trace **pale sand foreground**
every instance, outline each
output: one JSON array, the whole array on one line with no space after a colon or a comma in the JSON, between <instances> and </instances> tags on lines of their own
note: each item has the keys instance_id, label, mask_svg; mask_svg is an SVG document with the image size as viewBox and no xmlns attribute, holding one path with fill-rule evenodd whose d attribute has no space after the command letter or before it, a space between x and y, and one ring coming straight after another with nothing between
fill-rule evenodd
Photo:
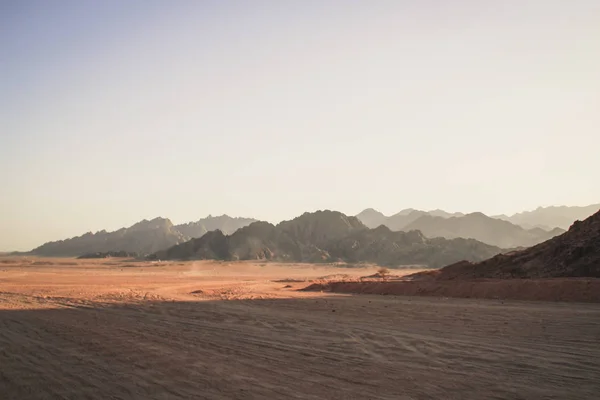
<instances>
[{"instance_id":1,"label":"pale sand foreground","mask_svg":"<svg viewBox=\"0 0 600 400\"><path fill-rule=\"evenodd\" d=\"M331 294L298 292L308 282L293 282L346 274L355 277L372 274L376 268L357 270L306 265L284 265L241 263L188 263L160 264L56 259L34 260L38 265L0 258L0 399L123 399L172 398L220 399L586 399L596 398L600 390L600 304L558 303Z\"/></svg>"}]
</instances>

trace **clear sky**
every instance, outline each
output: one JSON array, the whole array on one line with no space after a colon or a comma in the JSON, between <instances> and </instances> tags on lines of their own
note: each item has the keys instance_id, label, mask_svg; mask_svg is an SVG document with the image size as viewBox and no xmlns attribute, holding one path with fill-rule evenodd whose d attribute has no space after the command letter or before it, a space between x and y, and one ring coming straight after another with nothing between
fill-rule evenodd
<instances>
[{"instance_id":1,"label":"clear sky","mask_svg":"<svg viewBox=\"0 0 600 400\"><path fill-rule=\"evenodd\" d=\"M254 217L275 222L317 209L334 209L353 215L370 206L390 215L406 207L469 212L510 213L547 205L584 205L600 201L600 0L486 0L299 1L0 0L0 250L26 250L45 242L103 229L113 230L145 218L168 217L176 224L213 214Z\"/></svg>"}]
</instances>

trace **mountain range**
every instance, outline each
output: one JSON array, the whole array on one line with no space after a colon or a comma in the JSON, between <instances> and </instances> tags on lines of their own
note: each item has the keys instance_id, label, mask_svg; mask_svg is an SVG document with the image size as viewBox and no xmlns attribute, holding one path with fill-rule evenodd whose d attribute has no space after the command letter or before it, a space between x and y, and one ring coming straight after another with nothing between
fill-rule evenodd
<instances>
[{"instance_id":1,"label":"mountain range","mask_svg":"<svg viewBox=\"0 0 600 400\"><path fill-rule=\"evenodd\" d=\"M446 218L438 216L423 215L404 227L403 231L420 230L426 237L434 237L455 238L459 237L476 239L485 243L505 248L528 247L540 243L565 232L563 229L557 228L547 231L540 228L526 229L506 221L489 217L481 213L472 213L463 216Z\"/></svg>"},{"instance_id":2,"label":"mountain range","mask_svg":"<svg viewBox=\"0 0 600 400\"><path fill-rule=\"evenodd\" d=\"M127 228L122 228L113 232L108 232L104 230L95 233L89 232L83 235L64 240L55 241L46 243L32 250L29 254L44 256L78 256L96 253L107 253L118 251L141 254L143 255L150 254L203 235L210 231L217 229L227 233L232 233L241 227L248 225L256 220L249 218L233 218L226 215L214 217L209 215L208 217L191 223L175 225L168 219L159 217L151 220L143 220Z\"/></svg>"},{"instance_id":3,"label":"mountain range","mask_svg":"<svg viewBox=\"0 0 600 400\"><path fill-rule=\"evenodd\" d=\"M500 248L482 243L472 239L446 239L442 238L428 239L420 231L394 232L383 225L371 230L356 217L347 216L339 212L326 210L312 213L305 213L297 218L274 225L266 222L256 222L240 229L230 235L226 235L219 231L213 231L201 237L153 254L150 258L164 260L216 259L223 260L264 260L306 262L335 262L340 261L352 263L367 262L390 266L411 265L421 265L435 268L464 259L473 261L485 259L501 252Z\"/></svg>"},{"instance_id":4,"label":"mountain range","mask_svg":"<svg viewBox=\"0 0 600 400\"><path fill-rule=\"evenodd\" d=\"M549 231L557 227L566 230L574 221L585 219L600 210L600 203L586 206L561 206L539 207L535 210L518 213L508 216L503 214L499 215L491 216L491 218L504 220L520 226L526 229L539 228ZM457 212L452 213L437 209L437 210L426 211L409 208L401 211L391 216L388 216L372 208L367 208L356 216L367 226L373 228L383 224L394 230L401 230L420 216L427 215L446 218L455 217L461 217L468 214Z\"/></svg>"},{"instance_id":5,"label":"mountain range","mask_svg":"<svg viewBox=\"0 0 600 400\"><path fill-rule=\"evenodd\" d=\"M446 218L463 216L466 214L460 213L451 213L441 210L423 211L410 208L409 209L405 209L391 216L387 216L380 212L372 208L368 208L357 214L357 218L369 228L375 228L381 225L385 225L393 231L402 231L406 226L420 217L426 215Z\"/></svg>"},{"instance_id":6,"label":"mountain range","mask_svg":"<svg viewBox=\"0 0 600 400\"><path fill-rule=\"evenodd\" d=\"M438 271L413 274L412 279L429 279L444 280L467 279L496 278L547 278L570 277L593 277L600 278L600 210L593 215L582 221L577 221L564 233L538 245L522 250L498 255L482 262L473 263L466 261L459 262L448 266Z\"/></svg>"},{"instance_id":7,"label":"mountain range","mask_svg":"<svg viewBox=\"0 0 600 400\"><path fill-rule=\"evenodd\" d=\"M561 206L539 207L532 211L527 211L514 214L510 216L502 215L493 216L493 218L502 219L529 229L538 227L547 230L556 227L567 230L575 220L582 220L590 216L600 210L600 203L586 206Z\"/></svg>"},{"instance_id":8,"label":"mountain range","mask_svg":"<svg viewBox=\"0 0 600 400\"><path fill-rule=\"evenodd\" d=\"M515 214L511 216L501 216L491 217L479 212L467 214L459 213L451 213L441 210L426 211L411 209L403 210L391 216L387 216L382 213L371 208L361 212L357 216L365 225L371 228L384 225L394 231L402 231L419 230L426 236L431 238L435 237L454 238L460 237L476 239L485 243L504 248L530 247L563 233L576 220L584 219L600 209L600 204L581 207L540 207L536 210Z\"/></svg>"},{"instance_id":9,"label":"mountain range","mask_svg":"<svg viewBox=\"0 0 600 400\"><path fill-rule=\"evenodd\" d=\"M448 239L462 238L473 239L499 248L510 249L532 246L562 233L561 228L547 229L539 227L550 221L560 222L564 225L571 217L598 211L600 204L584 207L556 207L542 208L529 212L517 214L507 218L529 221L533 228L526 228L502 219L489 217L479 213L449 213L442 210L424 211L412 209L403 210L389 217L373 209L368 209L357 215L356 219L360 221L363 228L377 228L383 225L393 232L418 230L426 237L430 239L438 237ZM145 255L152 254L217 230L224 236L230 236L239 229L258 221L251 218L233 218L226 215L213 217L209 216L194 222L176 225L164 217L141 221L127 228L122 228L113 232L102 231L94 233L90 232L73 238L46 243L32 250L29 254L44 256L78 256L99 253L124 252ZM262 226L275 226L265 222ZM317 246L323 243L312 243Z\"/></svg>"}]
</instances>

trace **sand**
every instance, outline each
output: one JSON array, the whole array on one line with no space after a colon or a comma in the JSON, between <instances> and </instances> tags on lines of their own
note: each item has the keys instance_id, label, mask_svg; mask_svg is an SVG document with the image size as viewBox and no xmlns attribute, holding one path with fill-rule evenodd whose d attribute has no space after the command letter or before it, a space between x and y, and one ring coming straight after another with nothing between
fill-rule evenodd
<instances>
[{"instance_id":1,"label":"sand","mask_svg":"<svg viewBox=\"0 0 600 400\"><path fill-rule=\"evenodd\" d=\"M355 281L351 280L343 281L334 281L310 284L302 290L309 291L343 293L388 295L407 295L508 300L547 301L574 302L587 302L600 303L600 278L550 278L548 279L481 279L475 280L431 281Z\"/></svg>"},{"instance_id":2,"label":"sand","mask_svg":"<svg viewBox=\"0 0 600 400\"><path fill-rule=\"evenodd\" d=\"M398 296L352 295L298 291L313 281L351 279L375 273L374 267L357 270L307 265L282 265L250 263L133 263L122 260L28 260L0 259L0 398L5 399L180 399L533 399L594 399L600 391L600 304L510 301Z\"/></svg>"}]
</instances>

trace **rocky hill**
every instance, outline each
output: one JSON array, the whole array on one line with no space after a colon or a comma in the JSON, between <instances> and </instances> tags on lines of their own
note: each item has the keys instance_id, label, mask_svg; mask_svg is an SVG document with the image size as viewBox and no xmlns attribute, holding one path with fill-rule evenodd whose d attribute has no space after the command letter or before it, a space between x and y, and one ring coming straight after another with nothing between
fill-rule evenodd
<instances>
[{"instance_id":1,"label":"rocky hill","mask_svg":"<svg viewBox=\"0 0 600 400\"><path fill-rule=\"evenodd\" d=\"M532 211L527 211L510 216L502 215L494 216L494 218L502 219L521 226L527 229L538 227L547 230L552 227L559 227L566 230L575 220L582 220L597 212L600 208L600 204L593 204L586 206L562 206L540 207Z\"/></svg>"},{"instance_id":2,"label":"rocky hill","mask_svg":"<svg viewBox=\"0 0 600 400\"><path fill-rule=\"evenodd\" d=\"M474 261L481 260L501 252L500 248L482 243L475 240L461 239L448 240L443 238L428 239L419 232L394 232L384 226L370 230L355 217L350 217L336 211L319 211L314 213L306 213L290 221L285 221L277 225L264 222L257 222L240 229L231 235L225 235L219 231L210 232L201 237L156 253L150 258L157 259L203 259L248 260L257 259L302 262L331 262L335 261L358 262L371 262L391 266L416 264L437 267L465 258Z\"/></svg>"},{"instance_id":3,"label":"rocky hill","mask_svg":"<svg viewBox=\"0 0 600 400\"><path fill-rule=\"evenodd\" d=\"M116 251L121 251L142 254L150 254L177 244L184 242L189 239L175 228L170 220L160 217L149 221L144 220L126 228L122 228L114 232L100 231L96 233L88 233L74 238L45 243L29 252L34 255L47 256L78 256L93 253L104 253Z\"/></svg>"},{"instance_id":4,"label":"rocky hill","mask_svg":"<svg viewBox=\"0 0 600 400\"><path fill-rule=\"evenodd\" d=\"M232 217L228 216L228 215L214 216L209 215L208 217L200 219L198 221L177 225L174 227L185 236L189 238L198 238L210 231L219 230L228 235L245 226L258 221L252 218Z\"/></svg>"},{"instance_id":5,"label":"rocky hill","mask_svg":"<svg viewBox=\"0 0 600 400\"><path fill-rule=\"evenodd\" d=\"M405 226L402 230L420 230L426 237L463 238L471 238L485 243L503 248L528 247L540 243L565 232L559 228L549 231L538 228L527 230L519 226L506 221L489 217L481 213L472 213L464 216L445 218L440 216L424 215Z\"/></svg>"},{"instance_id":6,"label":"rocky hill","mask_svg":"<svg viewBox=\"0 0 600 400\"><path fill-rule=\"evenodd\" d=\"M566 277L595 277L600 278L600 210L593 215L583 221L577 221L564 233L547 241L527 249L506 254L500 254L482 262L474 263L466 261L455 263L433 273L428 273L412 275L414 279L428 279L432 278L438 280L493 278L543 278Z\"/></svg>"}]
</instances>

